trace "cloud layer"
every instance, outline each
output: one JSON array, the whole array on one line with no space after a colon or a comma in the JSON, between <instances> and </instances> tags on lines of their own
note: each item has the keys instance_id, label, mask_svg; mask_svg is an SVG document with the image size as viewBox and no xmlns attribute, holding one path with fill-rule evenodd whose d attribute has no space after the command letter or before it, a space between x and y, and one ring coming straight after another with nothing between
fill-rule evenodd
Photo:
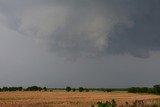
<instances>
[{"instance_id":1,"label":"cloud layer","mask_svg":"<svg viewBox=\"0 0 160 107\"><path fill-rule=\"evenodd\" d=\"M14 30L26 35L30 35L35 37L37 42L58 55L63 56L72 56L76 57L81 56L100 56L108 54L130 54L136 57L146 58L150 56L151 51L160 51L160 20L160 1L158 0L119 0L80 0L28 0L16 0L13 2L9 0L0 0L0 22L1 26L6 26L6 27Z\"/></svg>"}]
</instances>

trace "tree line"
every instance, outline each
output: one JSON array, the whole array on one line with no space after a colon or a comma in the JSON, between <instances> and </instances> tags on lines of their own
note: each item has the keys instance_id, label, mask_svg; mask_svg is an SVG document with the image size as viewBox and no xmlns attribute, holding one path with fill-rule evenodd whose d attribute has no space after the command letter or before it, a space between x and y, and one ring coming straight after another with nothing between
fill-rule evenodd
<instances>
[{"instance_id":1,"label":"tree line","mask_svg":"<svg viewBox=\"0 0 160 107\"><path fill-rule=\"evenodd\" d=\"M160 94L160 85L154 85L154 86L150 88L146 87L134 87L128 88L128 92L133 93L147 93Z\"/></svg>"},{"instance_id":2,"label":"tree line","mask_svg":"<svg viewBox=\"0 0 160 107\"><path fill-rule=\"evenodd\" d=\"M77 88L79 89L69 87L68 85L65 90L68 92L72 91L75 92L77 90L80 92L86 91L87 93L89 90L89 89L81 87Z\"/></svg>"},{"instance_id":3,"label":"tree line","mask_svg":"<svg viewBox=\"0 0 160 107\"><path fill-rule=\"evenodd\" d=\"M43 87L33 86L32 86L30 87L25 88L21 87L6 87L0 88L0 92L7 91L47 91L47 88L45 87L41 88Z\"/></svg>"},{"instance_id":4,"label":"tree line","mask_svg":"<svg viewBox=\"0 0 160 107\"><path fill-rule=\"evenodd\" d=\"M68 92L72 91L73 92L77 91L82 92L97 91L109 92L116 91L127 91L131 93L149 93L156 94L160 94L160 85L154 85L154 86L150 88L148 87L133 87L126 89L117 89L101 88L86 88L82 87L76 88L72 88L69 86L65 87L67 88L63 88L60 90L66 90ZM44 91L51 90L49 91L53 90L57 90L55 89L51 89L44 87L35 86L31 86L26 88L20 87L4 87L0 88L0 92L9 91Z\"/></svg>"},{"instance_id":5,"label":"tree line","mask_svg":"<svg viewBox=\"0 0 160 107\"><path fill-rule=\"evenodd\" d=\"M64 89L68 92L70 92L70 91L74 92L77 91L82 92L86 91L84 92L95 91L100 91L107 92L118 91L127 90L125 89L119 89L105 88L86 88L82 87L76 88L72 88L69 86L68 86Z\"/></svg>"}]
</instances>

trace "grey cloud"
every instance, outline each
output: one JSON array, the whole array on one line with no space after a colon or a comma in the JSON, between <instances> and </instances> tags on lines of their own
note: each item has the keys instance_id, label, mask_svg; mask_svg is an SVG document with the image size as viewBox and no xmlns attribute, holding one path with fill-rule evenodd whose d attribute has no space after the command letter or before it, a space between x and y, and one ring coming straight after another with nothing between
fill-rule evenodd
<instances>
[{"instance_id":1,"label":"grey cloud","mask_svg":"<svg viewBox=\"0 0 160 107\"><path fill-rule=\"evenodd\" d=\"M124 27L123 25L117 25L111 37L110 38L110 42L109 46L108 51L113 54L122 54L127 53L132 54L132 55L137 57L146 58L150 56L150 52L153 51L159 51L160 47L160 33L159 29L160 27L160 23L159 18L160 20L160 15L159 11L160 9L159 5L160 3L158 0L150 1L149 0L139 4L137 3L134 8L135 12L132 12L134 13L130 15L132 22L133 20L134 25L130 28L129 29Z\"/></svg>"},{"instance_id":2,"label":"grey cloud","mask_svg":"<svg viewBox=\"0 0 160 107\"><path fill-rule=\"evenodd\" d=\"M35 36L37 42L58 55L65 56L70 56L74 57L83 56L100 56L108 54L130 54L137 57L146 58L150 56L150 51L159 51L160 43L160 30L159 32L160 24L160 12L160 1L158 0L131 0L92 0L44 0L46 1L40 0L21 0L23 1L17 0L13 2L8 0L1 0L1 4L8 6L7 11L4 7L0 12L6 18L6 25L12 29L13 28L18 31L26 35L31 35Z\"/></svg>"}]
</instances>

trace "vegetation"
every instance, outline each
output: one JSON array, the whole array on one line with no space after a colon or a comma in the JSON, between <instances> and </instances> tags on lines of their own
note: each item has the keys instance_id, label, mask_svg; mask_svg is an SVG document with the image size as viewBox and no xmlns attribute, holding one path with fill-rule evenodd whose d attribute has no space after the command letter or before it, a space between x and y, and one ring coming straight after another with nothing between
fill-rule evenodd
<instances>
[{"instance_id":1,"label":"vegetation","mask_svg":"<svg viewBox=\"0 0 160 107\"><path fill-rule=\"evenodd\" d=\"M78 91L79 89L79 92L83 92L84 90L84 88L83 87L79 87Z\"/></svg>"},{"instance_id":2,"label":"vegetation","mask_svg":"<svg viewBox=\"0 0 160 107\"><path fill-rule=\"evenodd\" d=\"M72 90L71 87L67 86L66 89L67 92L70 92Z\"/></svg>"},{"instance_id":3,"label":"vegetation","mask_svg":"<svg viewBox=\"0 0 160 107\"><path fill-rule=\"evenodd\" d=\"M77 89L79 92L83 92L83 91L87 92L91 91L87 88L79 87L78 89L69 87L68 85L65 89L67 92L73 91L74 93Z\"/></svg>"},{"instance_id":4,"label":"vegetation","mask_svg":"<svg viewBox=\"0 0 160 107\"><path fill-rule=\"evenodd\" d=\"M107 101L103 103L104 102L97 102L98 107L116 107L117 105L115 100L113 99L111 102Z\"/></svg>"},{"instance_id":5,"label":"vegetation","mask_svg":"<svg viewBox=\"0 0 160 107\"><path fill-rule=\"evenodd\" d=\"M22 91L23 89L23 87L2 87L4 88L0 88L0 91Z\"/></svg>"},{"instance_id":6,"label":"vegetation","mask_svg":"<svg viewBox=\"0 0 160 107\"><path fill-rule=\"evenodd\" d=\"M101 91L106 92L119 91L128 91L128 89L126 88L89 88L79 87L78 89L74 88L71 88L70 86L68 86L64 89L65 88L53 88L49 90L66 90L68 92L73 91L74 93L77 89L79 92L83 92L86 91L84 92L95 91Z\"/></svg>"},{"instance_id":7,"label":"vegetation","mask_svg":"<svg viewBox=\"0 0 160 107\"><path fill-rule=\"evenodd\" d=\"M125 104L118 105L121 107L160 107L160 103L159 102L157 103L158 102L154 103L156 102L148 104L146 103L142 100L136 100L131 104L130 104L127 102L125 102ZM109 101L103 102L97 102L97 106L100 107L117 107L117 104L115 100L113 99L110 103ZM94 107L94 105L90 106L93 107Z\"/></svg>"},{"instance_id":8,"label":"vegetation","mask_svg":"<svg viewBox=\"0 0 160 107\"><path fill-rule=\"evenodd\" d=\"M145 87L134 87L128 88L128 92L133 93L147 93L160 94L160 85L155 85L151 88Z\"/></svg>"},{"instance_id":9,"label":"vegetation","mask_svg":"<svg viewBox=\"0 0 160 107\"><path fill-rule=\"evenodd\" d=\"M41 91L43 89L40 87L36 86L33 86L29 87L25 90L28 91Z\"/></svg>"},{"instance_id":10,"label":"vegetation","mask_svg":"<svg viewBox=\"0 0 160 107\"><path fill-rule=\"evenodd\" d=\"M87 92L91 91L87 88L84 90Z\"/></svg>"},{"instance_id":11,"label":"vegetation","mask_svg":"<svg viewBox=\"0 0 160 107\"><path fill-rule=\"evenodd\" d=\"M7 91L43 91L41 90L46 91L47 91L47 88L46 87L42 88L37 86L33 86L29 87L25 89L22 87L6 87L0 88L0 92Z\"/></svg>"},{"instance_id":12,"label":"vegetation","mask_svg":"<svg viewBox=\"0 0 160 107\"><path fill-rule=\"evenodd\" d=\"M89 90L96 91L111 92L114 91L127 91L127 88L89 88Z\"/></svg>"},{"instance_id":13,"label":"vegetation","mask_svg":"<svg viewBox=\"0 0 160 107\"><path fill-rule=\"evenodd\" d=\"M45 91L47 91L47 88L45 87L42 89Z\"/></svg>"},{"instance_id":14,"label":"vegetation","mask_svg":"<svg viewBox=\"0 0 160 107\"><path fill-rule=\"evenodd\" d=\"M74 92L77 90L74 88L71 90Z\"/></svg>"}]
</instances>

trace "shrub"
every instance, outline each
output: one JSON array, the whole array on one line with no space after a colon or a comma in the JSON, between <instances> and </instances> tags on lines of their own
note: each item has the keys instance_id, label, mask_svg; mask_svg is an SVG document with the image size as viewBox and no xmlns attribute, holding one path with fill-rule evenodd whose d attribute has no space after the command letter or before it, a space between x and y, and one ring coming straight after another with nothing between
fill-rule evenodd
<instances>
[{"instance_id":1,"label":"shrub","mask_svg":"<svg viewBox=\"0 0 160 107\"><path fill-rule=\"evenodd\" d=\"M159 85L155 85L153 88L141 87L134 87L128 88L128 92L133 93L149 93L160 94L160 86Z\"/></svg>"},{"instance_id":2,"label":"shrub","mask_svg":"<svg viewBox=\"0 0 160 107\"><path fill-rule=\"evenodd\" d=\"M113 99L111 102L107 101L105 103L101 102L97 102L98 107L116 107L117 105L115 100Z\"/></svg>"},{"instance_id":3,"label":"shrub","mask_svg":"<svg viewBox=\"0 0 160 107\"><path fill-rule=\"evenodd\" d=\"M89 89L85 89L86 92L89 92Z\"/></svg>"},{"instance_id":4,"label":"shrub","mask_svg":"<svg viewBox=\"0 0 160 107\"><path fill-rule=\"evenodd\" d=\"M112 92L112 89L106 89L107 92Z\"/></svg>"},{"instance_id":5,"label":"shrub","mask_svg":"<svg viewBox=\"0 0 160 107\"><path fill-rule=\"evenodd\" d=\"M9 87L4 87L3 86L2 91L9 91L8 88Z\"/></svg>"},{"instance_id":6,"label":"shrub","mask_svg":"<svg viewBox=\"0 0 160 107\"><path fill-rule=\"evenodd\" d=\"M4 87L1 89L0 87L0 91L22 91L23 89L23 87Z\"/></svg>"},{"instance_id":7,"label":"shrub","mask_svg":"<svg viewBox=\"0 0 160 107\"><path fill-rule=\"evenodd\" d=\"M66 89L67 92L71 91L71 87L67 86Z\"/></svg>"},{"instance_id":8,"label":"shrub","mask_svg":"<svg viewBox=\"0 0 160 107\"><path fill-rule=\"evenodd\" d=\"M84 90L84 88L83 87L79 87L79 92L83 92Z\"/></svg>"},{"instance_id":9,"label":"shrub","mask_svg":"<svg viewBox=\"0 0 160 107\"><path fill-rule=\"evenodd\" d=\"M74 88L71 90L74 92L77 90Z\"/></svg>"},{"instance_id":10,"label":"shrub","mask_svg":"<svg viewBox=\"0 0 160 107\"><path fill-rule=\"evenodd\" d=\"M111 102L112 106L112 107L116 107L117 105L115 100L113 98Z\"/></svg>"},{"instance_id":11,"label":"shrub","mask_svg":"<svg viewBox=\"0 0 160 107\"><path fill-rule=\"evenodd\" d=\"M41 91L43 89L40 87L36 86L33 86L29 87L25 90L28 91Z\"/></svg>"},{"instance_id":12,"label":"shrub","mask_svg":"<svg viewBox=\"0 0 160 107\"><path fill-rule=\"evenodd\" d=\"M42 89L45 91L47 91L47 88L45 87Z\"/></svg>"}]
</instances>

